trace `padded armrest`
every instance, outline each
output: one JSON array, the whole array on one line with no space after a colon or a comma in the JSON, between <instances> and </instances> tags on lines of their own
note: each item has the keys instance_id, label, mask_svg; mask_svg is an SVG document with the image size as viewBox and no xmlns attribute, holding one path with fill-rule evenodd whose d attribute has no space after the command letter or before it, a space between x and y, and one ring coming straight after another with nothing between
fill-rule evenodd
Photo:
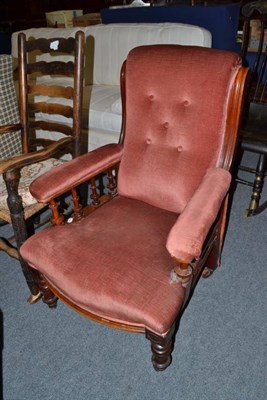
<instances>
[{"instance_id":1,"label":"padded armrest","mask_svg":"<svg viewBox=\"0 0 267 400\"><path fill-rule=\"evenodd\" d=\"M108 168L120 161L123 153L123 146L116 144L109 144L85 154L54 168L41 176L34 180L30 186L30 192L38 201L46 203L89 179L104 171Z\"/></svg>"},{"instance_id":2,"label":"padded armrest","mask_svg":"<svg viewBox=\"0 0 267 400\"><path fill-rule=\"evenodd\" d=\"M181 261L188 263L194 259L198 259L201 253L204 241L208 232L215 220L223 200L229 189L231 181L231 175L228 171L221 168L213 168L208 170L203 180L172 228L168 236L166 245L167 249L172 256Z\"/></svg>"}]
</instances>

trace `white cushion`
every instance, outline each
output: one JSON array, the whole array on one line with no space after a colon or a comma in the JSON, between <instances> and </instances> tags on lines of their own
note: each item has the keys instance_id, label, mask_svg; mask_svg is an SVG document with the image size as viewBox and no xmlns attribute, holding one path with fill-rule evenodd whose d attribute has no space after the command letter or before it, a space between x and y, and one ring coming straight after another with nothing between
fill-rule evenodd
<instances>
[{"instance_id":1,"label":"white cushion","mask_svg":"<svg viewBox=\"0 0 267 400\"><path fill-rule=\"evenodd\" d=\"M120 131L114 132L116 131L106 131L90 128L89 131L89 137L88 135L88 131L84 132L86 136L82 135L82 145L84 140L88 139L88 143L87 141L86 144L88 147L88 151L90 151L98 148L107 144L114 143L118 143L120 135Z\"/></svg>"},{"instance_id":2,"label":"white cushion","mask_svg":"<svg viewBox=\"0 0 267 400\"><path fill-rule=\"evenodd\" d=\"M207 47L211 47L211 33L205 29L200 27L186 24L176 23L123 23L119 24L97 25L85 28L86 36L91 35L94 37L94 41L91 40L89 54L93 53L94 59L93 84L120 85L120 71L122 63L126 58L129 51L135 47L143 45L166 44L193 45Z\"/></svg>"},{"instance_id":3,"label":"white cushion","mask_svg":"<svg viewBox=\"0 0 267 400\"><path fill-rule=\"evenodd\" d=\"M83 128L89 127L95 129L113 131L119 132L121 127L121 119L122 121L121 113L118 112L120 107L116 103L121 103L120 96L120 86L96 85L91 86L86 86L84 90L83 115ZM116 108L117 113L114 113L114 108ZM88 123L88 119L85 118L89 118L89 125Z\"/></svg>"},{"instance_id":4,"label":"white cushion","mask_svg":"<svg viewBox=\"0 0 267 400\"><path fill-rule=\"evenodd\" d=\"M115 101L112 103L111 107L111 111L115 114L122 115L122 104L121 97L119 98Z\"/></svg>"},{"instance_id":5,"label":"white cushion","mask_svg":"<svg viewBox=\"0 0 267 400\"><path fill-rule=\"evenodd\" d=\"M97 25L85 27L76 27L63 29L55 28L33 28L24 31L27 38L38 38L45 37L49 38L64 37L74 37L76 31L81 30L85 32L86 40L85 84L93 83L95 84L120 85L120 71L122 63L126 58L129 51L133 48L141 45L162 44L197 45L195 46L211 47L211 33L204 28L192 25L179 23L121 23L117 24ZM17 38L18 32L12 33L12 55L16 58L18 53L17 48ZM66 55L66 61L70 59ZM65 56L61 57L62 61Z\"/></svg>"}]
</instances>

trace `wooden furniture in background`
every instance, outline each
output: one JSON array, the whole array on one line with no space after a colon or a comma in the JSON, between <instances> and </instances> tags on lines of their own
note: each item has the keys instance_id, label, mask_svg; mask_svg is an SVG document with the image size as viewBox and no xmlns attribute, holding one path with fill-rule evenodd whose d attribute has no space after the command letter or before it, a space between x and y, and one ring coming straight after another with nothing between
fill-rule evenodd
<instances>
[{"instance_id":1,"label":"wooden furniture in background","mask_svg":"<svg viewBox=\"0 0 267 400\"><path fill-rule=\"evenodd\" d=\"M2 31L6 37L2 35L0 42L0 54L10 54L10 41L12 32L20 31L31 28L45 27L47 25L45 13L60 10L66 10L79 9L83 10L83 14L99 13L101 9L107 7L105 0L56 0L0 0L0 32ZM4 38L7 44L3 43Z\"/></svg>"},{"instance_id":2,"label":"wooden furniture in background","mask_svg":"<svg viewBox=\"0 0 267 400\"><path fill-rule=\"evenodd\" d=\"M73 26L80 26L80 27L93 25L100 24L101 22L101 14L99 13L88 13L90 14L85 14L82 16L73 18Z\"/></svg>"},{"instance_id":3,"label":"wooden furniture in background","mask_svg":"<svg viewBox=\"0 0 267 400\"><path fill-rule=\"evenodd\" d=\"M3 176L1 183L0 198L0 219L12 225L18 250L26 238L34 231L33 217L47 205L43 203L39 203L29 194L29 184L35 177L57 165L61 165L63 161L59 157L68 152L75 158L80 154L80 142L82 111L84 55L85 40L83 32L77 32L75 38L64 39L60 38L31 40L26 41L25 33L20 33L18 37L19 111L18 115L13 78L12 60L11 56L4 56L8 59L3 63L0 80L1 86L1 107L0 112L1 116L0 137L1 151L0 172ZM33 302L39 294L34 271L18 256L16 251L5 239L1 238L0 243L0 249L19 259L28 285L32 295L29 301ZM50 75L63 76L68 80L66 86L51 84ZM69 62L58 61L56 55L67 53L70 57ZM53 114L61 115L62 123L53 123ZM66 105L58 104L60 98L64 99ZM36 51L40 59L36 60ZM51 139L46 139L49 133Z\"/></svg>"},{"instance_id":4,"label":"wooden furniture in background","mask_svg":"<svg viewBox=\"0 0 267 400\"><path fill-rule=\"evenodd\" d=\"M246 101L246 105L244 109L242 124L240 132L241 137L240 142L241 152L248 151L257 155L257 161L254 166L242 164L238 167L242 171L248 172L254 176L254 181L245 178L238 177L237 182L252 186L252 191L251 198L247 209L244 215L249 216L257 215L267 207L267 201L260 204L261 195L267 170L267 66L267 1L256 1L245 5L242 10L245 20L242 56L245 64L247 59L248 51L254 50L254 61L251 69L251 73ZM259 29L255 35L255 28L251 36L252 31L251 27L255 20Z\"/></svg>"}]
</instances>

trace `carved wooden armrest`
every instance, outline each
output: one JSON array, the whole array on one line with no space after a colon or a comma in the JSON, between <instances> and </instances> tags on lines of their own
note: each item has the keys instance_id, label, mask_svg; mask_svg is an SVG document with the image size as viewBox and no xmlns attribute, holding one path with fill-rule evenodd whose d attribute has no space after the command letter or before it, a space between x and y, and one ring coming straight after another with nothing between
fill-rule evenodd
<instances>
[{"instance_id":1,"label":"carved wooden armrest","mask_svg":"<svg viewBox=\"0 0 267 400\"><path fill-rule=\"evenodd\" d=\"M182 279L180 280L186 283L189 279L193 272L190 264L193 260L197 260L201 255L203 244L212 225L215 221L223 201L229 189L231 181L231 175L227 170L220 168L213 168L208 170L200 185L177 220L169 233L166 246L171 256L175 258L177 262L177 266L175 270L176 275Z\"/></svg>"},{"instance_id":2,"label":"carved wooden armrest","mask_svg":"<svg viewBox=\"0 0 267 400\"><path fill-rule=\"evenodd\" d=\"M25 154L16 156L9 159L3 160L0 161L0 173L4 173L9 172L13 170L18 169L49 158L58 152L61 148L65 147L67 143L71 143L72 139L71 137L66 137L68 138L63 138L52 144L43 149L30 153Z\"/></svg>"},{"instance_id":3,"label":"carved wooden armrest","mask_svg":"<svg viewBox=\"0 0 267 400\"><path fill-rule=\"evenodd\" d=\"M46 203L50 202L61 195L96 176L110 168L120 161L123 153L123 146L116 144L108 144L65 163L62 165L54 168L36 179L30 186L30 190L33 196L40 202Z\"/></svg>"},{"instance_id":4,"label":"carved wooden armrest","mask_svg":"<svg viewBox=\"0 0 267 400\"><path fill-rule=\"evenodd\" d=\"M17 124L12 124L4 125L0 126L0 135L3 134L14 131L20 130L22 127L23 126L19 123L15 123Z\"/></svg>"}]
</instances>

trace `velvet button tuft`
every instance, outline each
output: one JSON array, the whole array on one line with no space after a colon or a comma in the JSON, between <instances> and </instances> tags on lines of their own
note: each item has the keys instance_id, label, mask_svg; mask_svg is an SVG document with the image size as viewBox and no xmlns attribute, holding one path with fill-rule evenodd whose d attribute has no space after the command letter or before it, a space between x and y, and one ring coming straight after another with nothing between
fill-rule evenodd
<instances>
[{"instance_id":1,"label":"velvet button tuft","mask_svg":"<svg viewBox=\"0 0 267 400\"><path fill-rule=\"evenodd\" d=\"M163 125L165 129L168 129L169 125L168 121L167 123L166 121Z\"/></svg>"}]
</instances>

